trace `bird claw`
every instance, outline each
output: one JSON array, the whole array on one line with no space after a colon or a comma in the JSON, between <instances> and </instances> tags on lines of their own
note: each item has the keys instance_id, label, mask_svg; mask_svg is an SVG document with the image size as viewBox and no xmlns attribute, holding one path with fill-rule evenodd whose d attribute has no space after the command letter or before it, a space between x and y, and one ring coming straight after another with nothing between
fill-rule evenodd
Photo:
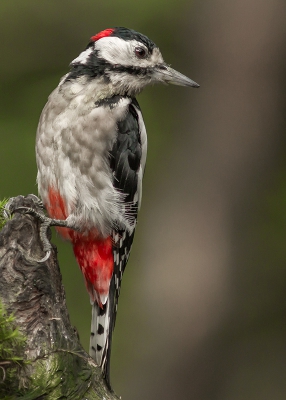
<instances>
[{"instance_id":1,"label":"bird claw","mask_svg":"<svg viewBox=\"0 0 286 400\"><path fill-rule=\"evenodd\" d=\"M34 209L31 207L20 206L20 207L15 208L12 213L13 214L17 212L25 214L30 214L34 216L39 219L43 224L47 218L43 213L38 212Z\"/></svg>"},{"instance_id":2,"label":"bird claw","mask_svg":"<svg viewBox=\"0 0 286 400\"><path fill-rule=\"evenodd\" d=\"M20 204L24 203L26 199L31 203L31 200L35 206L35 208L39 208L40 210L44 210L44 206L42 202L37 196L33 194L29 194L29 195L25 197L23 196L11 197L6 204L4 208L3 215L6 220L11 219L12 215L19 210L23 210L23 213L29 213L24 211L26 210L30 210L32 212L37 213L37 212L34 208L26 206L18 206L17 203Z\"/></svg>"},{"instance_id":3,"label":"bird claw","mask_svg":"<svg viewBox=\"0 0 286 400\"><path fill-rule=\"evenodd\" d=\"M28 214L32 215L37 218L40 222L40 231L39 233L45 255L43 258L37 261L38 262L42 263L48 260L51 254L52 250L52 246L48 237L48 228L51 226L57 226L64 227L72 229L77 230L77 229L73 224L69 223L65 220L60 220L54 219L47 217L44 213L44 206L41 200L36 196L32 194L25 197L23 196L18 196L10 199L7 203L4 209L3 214L6 219L11 219L12 215L16 213ZM25 202L27 205L26 207Z\"/></svg>"},{"instance_id":4,"label":"bird claw","mask_svg":"<svg viewBox=\"0 0 286 400\"><path fill-rule=\"evenodd\" d=\"M38 260L39 263L43 263L47 261L49 258L51 254L51 252L49 249L46 253L46 254L42 259Z\"/></svg>"},{"instance_id":5,"label":"bird claw","mask_svg":"<svg viewBox=\"0 0 286 400\"><path fill-rule=\"evenodd\" d=\"M43 211L44 207L42 202L36 195L30 194L25 198L22 196L15 197L10 199L5 206L3 214L6 219L10 219L16 213L28 214L32 215L37 218L40 222L40 237L43 247L43 251L45 252L45 256L41 259L36 261L42 263L48 260L51 254L52 246L48 238L47 233L48 228L56 221L46 216ZM19 202L19 200L23 200L26 199L32 200L32 201L36 208L29 206L22 205L24 201L21 201L21 205L17 205ZM37 207L39 210L38 212Z\"/></svg>"}]
</instances>

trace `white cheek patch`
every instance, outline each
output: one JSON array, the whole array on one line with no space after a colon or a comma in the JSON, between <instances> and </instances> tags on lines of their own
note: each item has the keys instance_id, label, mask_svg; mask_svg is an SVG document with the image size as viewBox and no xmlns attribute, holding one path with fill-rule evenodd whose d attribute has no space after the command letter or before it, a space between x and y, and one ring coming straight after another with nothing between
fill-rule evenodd
<instances>
[{"instance_id":1,"label":"white cheek patch","mask_svg":"<svg viewBox=\"0 0 286 400\"><path fill-rule=\"evenodd\" d=\"M158 48L154 48L152 56L145 59L139 59L135 54L135 47L142 47L148 51L146 47L141 43L135 40L124 40L117 37L105 37L98 41L95 45L95 50L98 50L98 55L109 63L113 65L119 64L125 66L132 66L144 68L150 67L163 62L162 56Z\"/></svg>"}]
</instances>

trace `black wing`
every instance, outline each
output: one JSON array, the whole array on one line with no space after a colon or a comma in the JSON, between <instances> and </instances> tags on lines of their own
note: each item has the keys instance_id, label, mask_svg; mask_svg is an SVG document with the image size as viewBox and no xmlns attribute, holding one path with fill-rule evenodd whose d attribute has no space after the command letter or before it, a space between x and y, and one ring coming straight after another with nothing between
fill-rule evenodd
<instances>
[{"instance_id":1,"label":"black wing","mask_svg":"<svg viewBox=\"0 0 286 400\"><path fill-rule=\"evenodd\" d=\"M114 180L114 185L120 192L124 194L124 200L126 204L127 213L127 217L134 226L134 230L130 233L125 230L115 229L113 232L113 238L114 244L113 248L114 256L114 274L117 278L116 282L116 294L115 309L117 306L117 301L119 296L120 284L122 277L130 252L133 240L138 210L138 201L134 202L135 197L138 189L138 173L140 166L141 158L142 154L140 133L139 128L138 115L135 106L139 109L137 101L134 98L129 105L128 111L124 119L118 122L118 132L117 139L110 153L110 166L113 172Z\"/></svg>"},{"instance_id":2,"label":"black wing","mask_svg":"<svg viewBox=\"0 0 286 400\"><path fill-rule=\"evenodd\" d=\"M131 233L126 230L113 228L113 247L114 271L109 290L109 303L110 320L109 337L107 351L104 368L104 375L109 387L110 385L109 371L110 365L110 357L112 336L112 332L114 328L117 310L117 307L123 273L128 260L134 236L138 209L138 201L134 201L138 188L138 173L142 156L141 141L138 118L136 108L140 110L139 106L135 98L129 103L128 111L124 119L117 124L118 130L117 139L110 153L110 166L114 176L113 183L118 190L123 193L129 220L134 227Z\"/></svg>"},{"instance_id":3,"label":"black wing","mask_svg":"<svg viewBox=\"0 0 286 400\"><path fill-rule=\"evenodd\" d=\"M132 102L129 106L128 112L123 120L118 122L118 135L116 140L110 153L110 166L113 172L114 178L114 186L126 195L125 200L127 202L133 202L134 196L137 191L138 176L138 172L140 165L142 153L138 119L138 115L134 106L140 107L134 98Z\"/></svg>"}]
</instances>

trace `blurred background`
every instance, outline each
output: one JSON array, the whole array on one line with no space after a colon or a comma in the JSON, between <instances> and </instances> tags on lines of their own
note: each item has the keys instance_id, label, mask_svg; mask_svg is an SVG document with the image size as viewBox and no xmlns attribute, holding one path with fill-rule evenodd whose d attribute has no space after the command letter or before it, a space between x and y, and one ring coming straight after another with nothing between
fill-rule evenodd
<instances>
[{"instance_id":1,"label":"blurred background","mask_svg":"<svg viewBox=\"0 0 286 400\"><path fill-rule=\"evenodd\" d=\"M125 400L161 399L228 400L284 400L286 396L286 127L285 115L286 95L286 2L281 0L204 0L119 1L69 0L0 0L0 60L0 170L0 198L37 192L34 144L38 119L48 96L68 69L69 64L85 47L90 37L101 30L112 26L126 26L148 35L160 48L166 61L201 85L200 90L171 86L149 87L139 98L149 137L149 151L144 184L143 203L132 254L123 281L112 354L112 380L115 390ZM71 247L57 238L54 231L53 240L58 244L60 262L71 320L78 330L84 347L88 348L91 310L81 275L74 260Z\"/></svg>"}]
</instances>

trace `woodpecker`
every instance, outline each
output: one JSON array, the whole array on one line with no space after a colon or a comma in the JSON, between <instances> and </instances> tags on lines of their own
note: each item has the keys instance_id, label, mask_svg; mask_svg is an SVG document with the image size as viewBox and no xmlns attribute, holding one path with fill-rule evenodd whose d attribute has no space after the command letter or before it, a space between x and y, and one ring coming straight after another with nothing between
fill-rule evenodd
<instances>
[{"instance_id":1,"label":"woodpecker","mask_svg":"<svg viewBox=\"0 0 286 400\"><path fill-rule=\"evenodd\" d=\"M42 112L38 127L36 141L37 176L38 190L50 218L63 221L56 229L63 238L71 242L76 259L82 272L92 306L92 316L89 354L101 368L107 385L110 389L110 358L112 335L114 327L122 277L128 260L133 240L142 193L142 180L145 168L147 149L147 135L141 111L135 96L147 85L157 83L168 83L184 86L199 87L198 84L173 69L165 63L158 47L147 37L133 30L122 27L116 27L102 31L91 38L85 50L70 63L70 70L60 81L59 85L51 94Z\"/></svg>"}]
</instances>

